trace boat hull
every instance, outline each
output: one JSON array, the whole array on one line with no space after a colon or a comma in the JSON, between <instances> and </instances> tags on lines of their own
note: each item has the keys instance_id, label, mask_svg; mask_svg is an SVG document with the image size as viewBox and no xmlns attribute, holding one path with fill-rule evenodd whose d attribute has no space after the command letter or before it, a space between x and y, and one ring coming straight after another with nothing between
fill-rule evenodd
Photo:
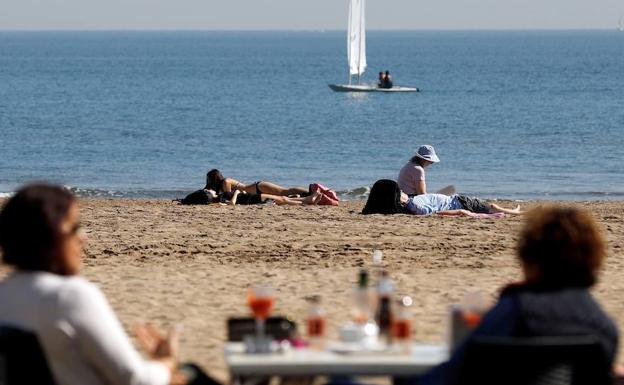
<instances>
[{"instance_id":1,"label":"boat hull","mask_svg":"<svg viewBox=\"0 0 624 385\"><path fill-rule=\"evenodd\" d=\"M329 86L333 91L338 92L384 92L388 93L397 92L419 92L418 88L396 86L391 88L380 88L375 86L365 85L329 84Z\"/></svg>"}]
</instances>

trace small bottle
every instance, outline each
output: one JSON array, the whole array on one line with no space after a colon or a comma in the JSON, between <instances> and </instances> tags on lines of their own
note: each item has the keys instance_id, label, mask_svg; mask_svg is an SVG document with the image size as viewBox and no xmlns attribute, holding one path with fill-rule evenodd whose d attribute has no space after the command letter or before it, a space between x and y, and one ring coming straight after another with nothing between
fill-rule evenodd
<instances>
[{"instance_id":1,"label":"small bottle","mask_svg":"<svg viewBox=\"0 0 624 385\"><path fill-rule=\"evenodd\" d=\"M392 281L390 279L387 271L382 271L380 280L378 284L377 292L378 296L378 304L375 318L378 325L380 338L386 343L390 343L392 339L392 324L393 318L391 304L391 299L394 289Z\"/></svg>"},{"instance_id":2,"label":"small bottle","mask_svg":"<svg viewBox=\"0 0 624 385\"><path fill-rule=\"evenodd\" d=\"M369 279L369 275L367 270L363 269L359 272L358 280L358 284L355 293L355 297L354 322L358 324L366 324L369 320L371 316L370 307L370 299L368 285Z\"/></svg>"},{"instance_id":3,"label":"small bottle","mask_svg":"<svg viewBox=\"0 0 624 385\"><path fill-rule=\"evenodd\" d=\"M369 277L368 272L366 269L361 269L358 276L358 288L360 289L367 290Z\"/></svg>"},{"instance_id":4,"label":"small bottle","mask_svg":"<svg viewBox=\"0 0 624 385\"><path fill-rule=\"evenodd\" d=\"M381 267L383 262L383 254L382 250L376 249L374 251L373 249L372 259L373 265L377 267Z\"/></svg>"},{"instance_id":5,"label":"small bottle","mask_svg":"<svg viewBox=\"0 0 624 385\"><path fill-rule=\"evenodd\" d=\"M325 325L326 323L325 314L321 306L321 297L318 295L314 295L310 300L310 307L308 312L307 323L308 336L311 340L316 339L322 339L325 334Z\"/></svg>"},{"instance_id":6,"label":"small bottle","mask_svg":"<svg viewBox=\"0 0 624 385\"><path fill-rule=\"evenodd\" d=\"M364 268L359 272L358 284L354 294L354 308L353 323L356 330L357 337L356 338L366 348L376 346L378 338L378 328L374 320L371 308L371 298L368 285L369 281L369 273Z\"/></svg>"}]
</instances>

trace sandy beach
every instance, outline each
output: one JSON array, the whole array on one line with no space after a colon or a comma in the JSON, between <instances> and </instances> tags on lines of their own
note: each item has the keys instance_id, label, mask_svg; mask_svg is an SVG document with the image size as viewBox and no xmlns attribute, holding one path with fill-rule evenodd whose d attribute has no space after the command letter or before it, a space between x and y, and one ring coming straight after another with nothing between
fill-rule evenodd
<instances>
[{"instance_id":1,"label":"sandy beach","mask_svg":"<svg viewBox=\"0 0 624 385\"><path fill-rule=\"evenodd\" d=\"M459 302L466 291L479 289L494 298L503 284L521 278L514 252L515 241L522 222L520 217L492 219L359 215L364 201L346 202L339 207L217 206L182 206L167 200L120 200L81 200L82 222L90 238L85 257L83 274L102 288L128 332L132 333L133 325L149 321L164 327L179 323L183 324L182 359L195 361L217 378L226 380L227 373L222 356L226 319L231 316L247 315L246 289L250 284L266 282L276 289L276 314L288 315L301 323L307 310L306 297L319 293L329 317L329 334L335 336L337 326L349 317L350 292L359 268L371 266L372 249L384 250L384 262L396 285L398 294L412 295L416 340L442 342L445 337L447 308L450 304ZM600 202L564 202L570 205L581 205L591 210L603 227L609 246L609 254L601 280L594 290L595 295L617 322L620 330L624 330L624 201L604 201ZM524 202L522 207L529 208L544 202ZM502 205L510 206L515 203L502 201Z\"/></svg>"}]
</instances>

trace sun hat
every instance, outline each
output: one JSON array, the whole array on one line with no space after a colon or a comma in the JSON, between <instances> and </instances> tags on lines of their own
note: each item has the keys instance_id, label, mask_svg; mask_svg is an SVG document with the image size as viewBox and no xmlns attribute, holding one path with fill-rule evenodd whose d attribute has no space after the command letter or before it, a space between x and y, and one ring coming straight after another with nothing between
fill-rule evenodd
<instances>
[{"instance_id":1,"label":"sun hat","mask_svg":"<svg viewBox=\"0 0 624 385\"><path fill-rule=\"evenodd\" d=\"M433 146L429 145L423 145L418 148L418 149L415 155L413 155L417 157L435 163L439 162L440 160L436 154Z\"/></svg>"}]
</instances>

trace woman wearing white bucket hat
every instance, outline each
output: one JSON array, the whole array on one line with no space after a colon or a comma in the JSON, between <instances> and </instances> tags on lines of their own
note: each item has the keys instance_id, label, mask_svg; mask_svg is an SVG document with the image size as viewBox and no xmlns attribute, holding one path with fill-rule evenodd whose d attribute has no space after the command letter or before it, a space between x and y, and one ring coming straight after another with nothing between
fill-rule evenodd
<instances>
[{"instance_id":1,"label":"woman wearing white bucket hat","mask_svg":"<svg viewBox=\"0 0 624 385\"><path fill-rule=\"evenodd\" d=\"M401 169L398 176L398 184L402 191L409 195L415 195L426 194L425 168L432 164L440 161L433 146L429 145L423 145L419 147L414 155Z\"/></svg>"}]
</instances>

